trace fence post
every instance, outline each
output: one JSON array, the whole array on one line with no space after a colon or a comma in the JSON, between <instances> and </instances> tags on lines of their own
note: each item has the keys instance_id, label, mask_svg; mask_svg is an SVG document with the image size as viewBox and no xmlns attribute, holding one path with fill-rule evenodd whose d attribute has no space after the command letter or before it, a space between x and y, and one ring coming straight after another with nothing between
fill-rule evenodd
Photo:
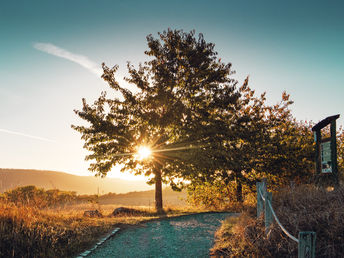
<instances>
[{"instance_id":1,"label":"fence post","mask_svg":"<svg viewBox=\"0 0 344 258\"><path fill-rule=\"evenodd\" d=\"M298 254L298 258L315 258L315 249L316 233L314 232L299 232Z\"/></svg>"},{"instance_id":2,"label":"fence post","mask_svg":"<svg viewBox=\"0 0 344 258\"><path fill-rule=\"evenodd\" d=\"M271 205L272 203L272 193L267 191L266 190L265 201L265 215L264 213L265 219L265 229L266 235L268 234L270 225L271 225L273 220L272 213L272 212L268 204L269 201Z\"/></svg>"},{"instance_id":3,"label":"fence post","mask_svg":"<svg viewBox=\"0 0 344 258\"><path fill-rule=\"evenodd\" d=\"M265 198L265 194L267 191L267 179L265 178L263 178L261 182L262 182L262 190L261 188L262 192L262 193L264 196Z\"/></svg>"},{"instance_id":4,"label":"fence post","mask_svg":"<svg viewBox=\"0 0 344 258\"><path fill-rule=\"evenodd\" d=\"M256 183L257 197L257 217L258 219L263 211L264 207L264 203L261 195L259 194L261 193L263 194L262 186L262 182L258 182Z\"/></svg>"}]
</instances>

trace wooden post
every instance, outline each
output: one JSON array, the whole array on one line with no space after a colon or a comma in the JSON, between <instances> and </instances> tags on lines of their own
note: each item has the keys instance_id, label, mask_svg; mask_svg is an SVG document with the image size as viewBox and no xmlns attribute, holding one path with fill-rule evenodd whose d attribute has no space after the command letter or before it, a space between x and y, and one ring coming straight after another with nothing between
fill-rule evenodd
<instances>
[{"instance_id":1,"label":"wooden post","mask_svg":"<svg viewBox=\"0 0 344 258\"><path fill-rule=\"evenodd\" d=\"M298 236L299 241L298 246L298 258L315 258L315 249L316 233L314 232L299 232L299 238Z\"/></svg>"},{"instance_id":2,"label":"wooden post","mask_svg":"<svg viewBox=\"0 0 344 258\"><path fill-rule=\"evenodd\" d=\"M267 180L268 179L264 178L262 180L262 192L264 196L267 190Z\"/></svg>"},{"instance_id":3,"label":"wooden post","mask_svg":"<svg viewBox=\"0 0 344 258\"><path fill-rule=\"evenodd\" d=\"M315 156L316 166L316 182L320 185L322 184L321 180L325 180L325 183L328 183L326 179L330 179L335 187L339 185L338 174L337 156L336 135L336 121L340 116L339 114L337 115L327 117L311 128L314 133L316 145L316 152ZM329 145L328 147L328 141L322 141L321 130L330 124L330 129L331 135ZM325 153L331 152L331 156L329 157L320 151L322 147Z\"/></svg>"},{"instance_id":4,"label":"wooden post","mask_svg":"<svg viewBox=\"0 0 344 258\"><path fill-rule=\"evenodd\" d=\"M262 182L258 182L256 183L257 197L257 217L258 219L263 211L264 207L264 202L261 196L261 194L263 194L262 186Z\"/></svg>"},{"instance_id":5,"label":"wooden post","mask_svg":"<svg viewBox=\"0 0 344 258\"><path fill-rule=\"evenodd\" d=\"M321 172L321 154L320 156L321 150L321 134L320 129L316 131L315 132L316 150L315 155L316 173L317 176L320 176Z\"/></svg>"},{"instance_id":6,"label":"wooden post","mask_svg":"<svg viewBox=\"0 0 344 258\"><path fill-rule=\"evenodd\" d=\"M268 203L269 201L272 206L272 193L267 191L266 190L265 201L265 228L266 236L269 232L269 228L272 223L273 219L273 217L272 212Z\"/></svg>"},{"instance_id":7,"label":"wooden post","mask_svg":"<svg viewBox=\"0 0 344 258\"><path fill-rule=\"evenodd\" d=\"M332 120L330 125L331 137L331 154L332 168L333 182L335 187L337 187L339 185L338 174L337 155L337 151L336 134L336 120Z\"/></svg>"}]
</instances>

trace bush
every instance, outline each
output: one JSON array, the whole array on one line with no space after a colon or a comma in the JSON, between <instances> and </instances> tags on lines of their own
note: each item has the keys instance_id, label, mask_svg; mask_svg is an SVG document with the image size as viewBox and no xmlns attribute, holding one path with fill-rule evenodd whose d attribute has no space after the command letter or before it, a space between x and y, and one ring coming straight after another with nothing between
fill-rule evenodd
<instances>
[{"instance_id":1,"label":"bush","mask_svg":"<svg viewBox=\"0 0 344 258\"><path fill-rule=\"evenodd\" d=\"M70 203L77 199L76 193L68 191L61 191L56 189L50 190L45 190L41 188L38 188L32 185L27 186L19 187L12 190L5 192L0 199L1 200L14 203L18 206L28 206L32 207L43 208L56 205Z\"/></svg>"},{"instance_id":2,"label":"bush","mask_svg":"<svg viewBox=\"0 0 344 258\"><path fill-rule=\"evenodd\" d=\"M222 210L228 210L228 209L237 211L242 209L242 207L255 205L255 196L245 185L243 188L244 203L240 203L236 202L236 195L235 191L236 187L235 182L232 182L226 185L223 181L219 181L211 183L207 182L200 184L192 184L188 186L188 191L187 202L191 205L198 207L209 209Z\"/></svg>"},{"instance_id":3,"label":"bush","mask_svg":"<svg viewBox=\"0 0 344 258\"><path fill-rule=\"evenodd\" d=\"M344 214L342 210L344 203L344 187L331 191L324 189L320 189L310 186L302 186L295 189L285 189L273 196L273 207L281 223L293 236L298 237L299 231L312 231L316 232L316 257L344 257L344 247L343 243L344 235ZM224 255L230 257L240 256L289 257L296 257L298 244L284 234L276 223L272 225L270 233L266 237L265 232L263 216L258 219L255 218L255 210L243 213L240 217L235 220L226 221L216 235L217 238L216 243L212 251L215 256L219 256Z\"/></svg>"}]
</instances>

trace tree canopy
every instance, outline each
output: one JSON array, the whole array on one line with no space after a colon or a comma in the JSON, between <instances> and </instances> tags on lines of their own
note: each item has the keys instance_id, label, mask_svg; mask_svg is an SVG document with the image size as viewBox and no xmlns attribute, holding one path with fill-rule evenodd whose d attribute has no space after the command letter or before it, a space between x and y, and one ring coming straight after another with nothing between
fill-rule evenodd
<instances>
[{"instance_id":1,"label":"tree canopy","mask_svg":"<svg viewBox=\"0 0 344 258\"><path fill-rule=\"evenodd\" d=\"M109 98L105 91L91 106L84 98L82 110L75 110L77 115L88 122L88 126L71 126L80 132L85 143L84 147L91 153L85 158L93 161L88 169L104 177L114 165L121 164L123 170L147 176L149 182L156 185L156 207L158 211L162 210L161 182L168 183L175 189L182 187L181 179L187 179L193 186L202 185L202 190L206 185L236 187L236 201L242 202L243 187L253 189L256 181L262 177L268 177L270 181L276 185L286 184L289 180L303 182L313 173L313 142L309 124L297 121L291 114L289 107L292 103L288 94L284 92L280 102L274 105L268 105L264 93L258 96L250 87L248 77L239 88L237 81L232 78L233 72L231 63L223 63L214 48L215 44L206 42L202 34L195 36L195 31L187 32L168 29L155 38L151 35L147 36L148 50L144 52L149 60L135 67L128 62L128 76L124 79L136 88L132 91L120 85L116 79L117 66L110 68L104 64L102 77L114 91L121 94L116 98ZM151 149L151 154L144 159L137 156L140 148ZM231 188L227 192L234 193Z\"/></svg>"},{"instance_id":2,"label":"tree canopy","mask_svg":"<svg viewBox=\"0 0 344 258\"><path fill-rule=\"evenodd\" d=\"M193 183L189 187L189 198L191 202L198 204L202 203L206 206L225 206L225 203L242 202L244 193L249 193L255 191L255 183L263 177L268 178L269 182L275 189L282 186L290 185L290 182L299 183L311 182L314 172L314 144L311 129L311 123L299 122L292 116L289 106L293 103L287 93L283 92L281 101L274 105L268 105L264 93L257 97L254 92L248 85L247 79L239 89L240 96L235 106L235 111L231 118L224 119L228 124L215 132L215 136L217 144L209 146L208 151L202 155L208 155L207 161L208 167L201 165L204 169L195 168L195 175L188 179ZM215 200L209 198L209 192L216 196Z\"/></svg>"},{"instance_id":3,"label":"tree canopy","mask_svg":"<svg viewBox=\"0 0 344 258\"><path fill-rule=\"evenodd\" d=\"M217 128L225 127L227 122L223 120L221 114L228 113L233 113L233 105L238 101L239 95L236 89L237 82L231 78L232 72L230 63L226 64L219 59L212 43L207 43L201 33L196 38L194 30L188 33L178 30L173 30L169 29L159 34L158 40L151 35L147 36L148 50L144 52L150 59L136 68L128 63L128 76L126 80L137 87L137 92L132 92L120 85L116 80L115 76L118 66L110 68L103 64L104 73L102 77L114 91L121 92L121 97L109 99L105 91L91 106L83 98L83 109L75 111L78 116L89 122L89 126L71 126L76 130L80 132L85 143L84 147L91 152L85 159L94 161L90 166L90 170L95 172L99 175L106 175L115 164L122 164L122 170L128 170L151 177L150 182L156 184L156 206L158 210L162 210L161 181L169 182L172 186L176 186L176 179L183 177L187 170L194 161L190 155L196 153L189 150L204 148L217 140L209 137L214 136L215 124ZM149 146L152 150L152 157L145 160L138 159L135 154L139 146Z\"/></svg>"}]
</instances>

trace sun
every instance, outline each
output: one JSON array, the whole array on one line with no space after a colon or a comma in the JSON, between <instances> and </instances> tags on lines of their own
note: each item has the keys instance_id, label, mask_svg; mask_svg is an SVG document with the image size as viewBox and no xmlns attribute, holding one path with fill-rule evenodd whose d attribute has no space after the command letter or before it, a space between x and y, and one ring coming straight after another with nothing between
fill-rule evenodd
<instances>
[{"instance_id":1,"label":"sun","mask_svg":"<svg viewBox=\"0 0 344 258\"><path fill-rule=\"evenodd\" d=\"M141 146L138 148L137 155L137 159L139 160L143 160L149 158L151 156L152 152L150 148L146 146Z\"/></svg>"}]
</instances>

